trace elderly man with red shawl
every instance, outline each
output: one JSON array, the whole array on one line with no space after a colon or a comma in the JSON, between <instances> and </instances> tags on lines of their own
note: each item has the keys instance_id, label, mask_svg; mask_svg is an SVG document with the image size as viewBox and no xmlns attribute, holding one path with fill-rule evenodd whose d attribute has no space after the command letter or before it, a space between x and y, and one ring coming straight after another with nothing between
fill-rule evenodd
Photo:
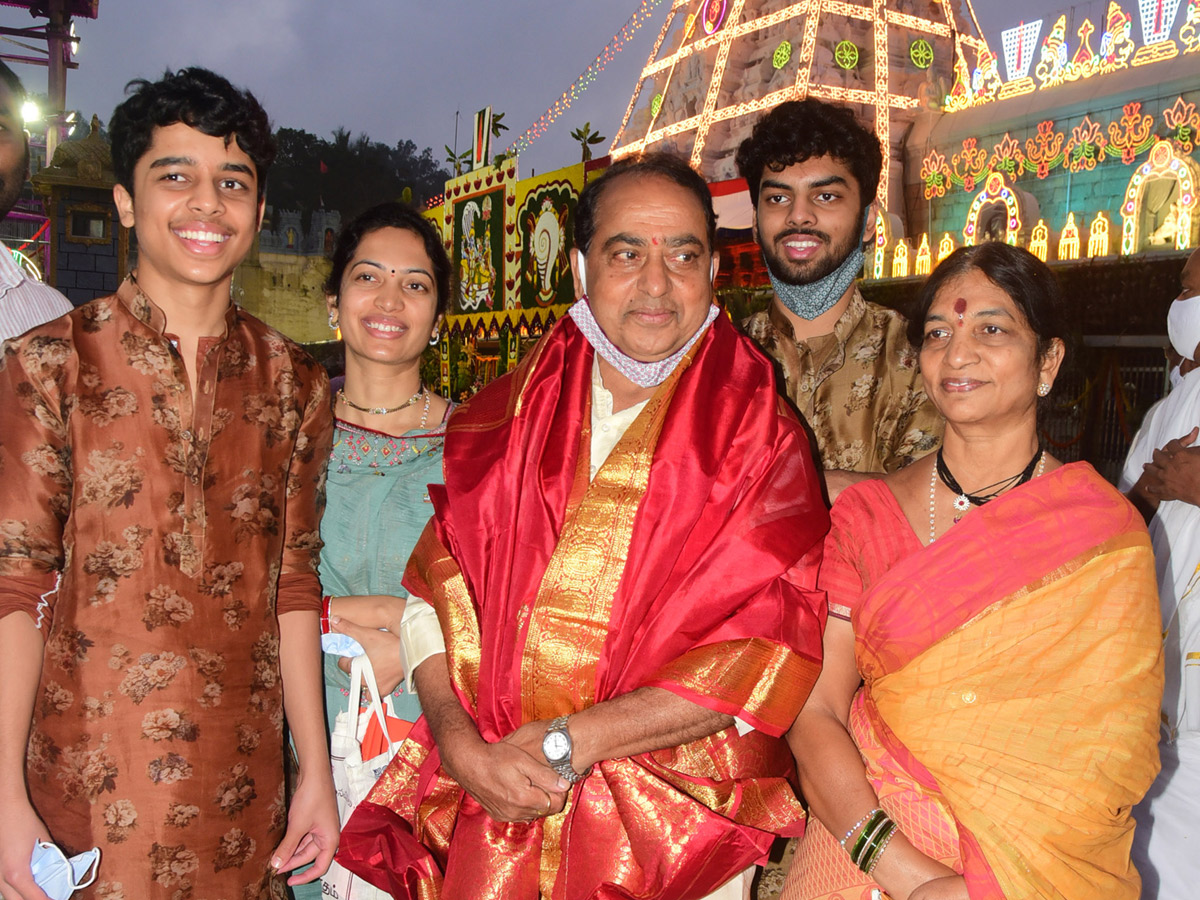
<instances>
[{"instance_id":1,"label":"elderly man with red shawl","mask_svg":"<svg viewBox=\"0 0 1200 900\"><path fill-rule=\"evenodd\" d=\"M576 215L573 265L577 302L511 374L479 393L452 417L445 446L445 486L429 487L436 512L412 556L404 582L412 594L401 639L425 714L344 832L339 862L398 897L591 899L741 897L747 868L764 859L775 834L799 834L804 814L792 791L788 748L779 740L804 702L819 670L825 599L812 585L828 520L804 430L777 396L771 365L713 304L715 218L704 180L675 156L652 155L618 163L583 191Z\"/></svg>"}]
</instances>

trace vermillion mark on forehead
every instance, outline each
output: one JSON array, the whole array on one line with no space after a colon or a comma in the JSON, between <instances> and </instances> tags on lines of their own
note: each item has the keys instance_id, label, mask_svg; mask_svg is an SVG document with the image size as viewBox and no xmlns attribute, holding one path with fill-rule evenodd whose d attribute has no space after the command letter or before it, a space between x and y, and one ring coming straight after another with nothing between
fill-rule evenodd
<instances>
[{"instance_id":1,"label":"vermillion mark on forehead","mask_svg":"<svg viewBox=\"0 0 1200 900\"><path fill-rule=\"evenodd\" d=\"M959 319L959 324L962 325L967 304L964 298L960 297L954 303L953 308Z\"/></svg>"},{"instance_id":2,"label":"vermillion mark on forehead","mask_svg":"<svg viewBox=\"0 0 1200 900\"><path fill-rule=\"evenodd\" d=\"M659 237L656 236L652 237L652 243L655 247L656 246L660 243L658 238Z\"/></svg>"}]
</instances>

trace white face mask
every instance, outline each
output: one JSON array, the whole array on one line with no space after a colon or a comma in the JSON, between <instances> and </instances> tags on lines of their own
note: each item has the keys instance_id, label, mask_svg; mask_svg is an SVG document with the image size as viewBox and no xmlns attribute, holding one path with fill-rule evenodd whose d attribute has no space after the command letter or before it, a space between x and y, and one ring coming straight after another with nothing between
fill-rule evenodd
<instances>
[{"instance_id":1,"label":"white face mask","mask_svg":"<svg viewBox=\"0 0 1200 900\"><path fill-rule=\"evenodd\" d=\"M96 877L101 852L98 847L67 859L63 851L55 844L39 840L34 846L31 862L31 869L35 882L51 900L66 900L77 890L89 886Z\"/></svg>"},{"instance_id":2,"label":"white face mask","mask_svg":"<svg viewBox=\"0 0 1200 900\"><path fill-rule=\"evenodd\" d=\"M1175 299L1168 310L1167 327L1170 342L1176 353L1185 359L1192 359L1200 340L1200 296L1192 296L1185 299Z\"/></svg>"},{"instance_id":3,"label":"white face mask","mask_svg":"<svg viewBox=\"0 0 1200 900\"><path fill-rule=\"evenodd\" d=\"M1170 390L1175 390L1182 384L1184 377L1180 370L1180 366L1176 365L1171 368L1169 372L1169 382Z\"/></svg>"}]
</instances>

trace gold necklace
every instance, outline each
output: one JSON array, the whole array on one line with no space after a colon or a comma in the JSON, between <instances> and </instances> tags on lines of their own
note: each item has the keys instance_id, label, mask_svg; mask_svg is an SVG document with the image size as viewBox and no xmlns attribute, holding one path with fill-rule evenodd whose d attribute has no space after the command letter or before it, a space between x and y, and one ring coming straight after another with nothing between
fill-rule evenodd
<instances>
[{"instance_id":1,"label":"gold necklace","mask_svg":"<svg viewBox=\"0 0 1200 900\"><path fill-rule=\"evenodd\" d=\"M347 396L345 391L341 388L337 388L337 401L345 404L351 409L358 409L360 413L366 413L372 415L385 415L389 413L398 413L402 409L407 409L420 399L422 394L425 394L425 386L423 383L416 393L397 407L361 407ZM428 401L426 401L426 411L428 408Z\"/></svg>"}]
</instances>

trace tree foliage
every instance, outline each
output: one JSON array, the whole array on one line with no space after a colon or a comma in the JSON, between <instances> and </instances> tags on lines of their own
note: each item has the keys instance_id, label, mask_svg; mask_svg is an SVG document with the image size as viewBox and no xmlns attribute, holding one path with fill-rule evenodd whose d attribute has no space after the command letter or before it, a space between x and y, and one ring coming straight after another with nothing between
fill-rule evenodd
<instances>
[{"instance_id":1,"label":"tree foliage","mask_svg":"<svg viewBox=\"0 0 1200 900\"><path fill-rule=\"evenodd\" d=\"M420 206L428 199L441 193L449 175L428 147L421 151L411 140L401 140L393 147L374 140L364 133L355 137L345 128L336 129L327 140L300 129L280 128L276 133L278 154L268 177L267 202L278 209L298 209L304 212L306 228L311 210L322 207L339 210L345 222L378 202L402 199L407 191L412 202Z\"/></svg>"}]
</instances>

